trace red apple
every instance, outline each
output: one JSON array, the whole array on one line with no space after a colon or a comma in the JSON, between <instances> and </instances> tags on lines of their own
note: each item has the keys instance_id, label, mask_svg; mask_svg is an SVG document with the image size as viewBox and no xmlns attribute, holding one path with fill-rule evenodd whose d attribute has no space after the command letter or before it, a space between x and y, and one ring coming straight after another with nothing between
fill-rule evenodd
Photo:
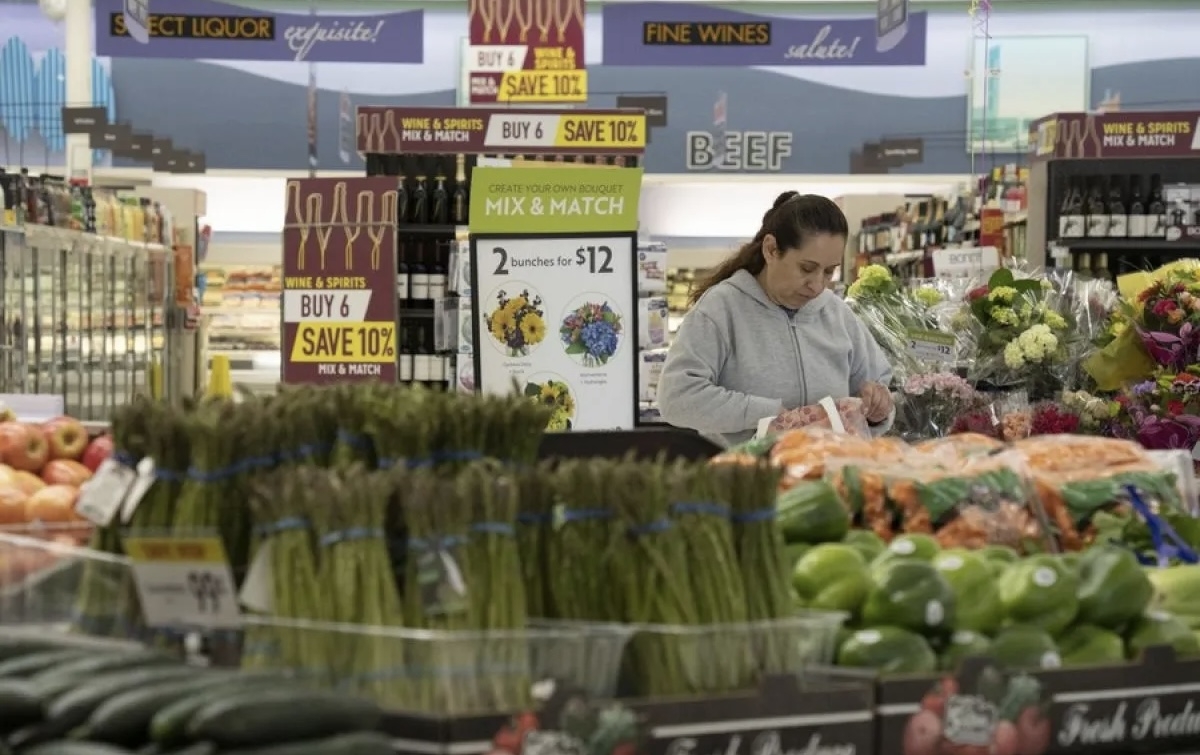
<instances>
[{"instance_id":1,"label":"red apple","mask_svg":"<svg viewBox=\"0 0 1200 755\"><path fill-rule=\"evenodd\" d=\"M26 493L14 487L0 487L0 526L22 524L26 522L25 513L25 508L28 497Z\"/></svg>"},{"instance_id":2,"label":"red apple","mask_svg":"<svg viewBox=\"0 0 1200 755\"><path fill-rule=\"evenodd\" d=\"M82 463L68 459L55 459L48 462L42 472L42 478L47 484L52 485L58 484L78 487L91 478L92 472Z\"/></svg>"},{"instance_id":3,"label":"red apple","mask_svg":"<svg viewBox=\"0 0 1200 755\"><path fill-rule=\"evenodd\" d=\"M87 431L79 421L70 417L63 416L44 422L42 428L50 448L50 455L52 459L65 459L78 460L86 450L89 442L89 437Z\"/></svg>"},{"instance_id":4,"label":"red apple","mask_svg":"<svg viewBox=\"0 0 1200 755\"><path fill-rule=\"evenodd\" d=\"M36 427L17 422L0 423L0 461L17 470L33 472L39 471L49 459L50 450L45 438Z\"/></svg>"},{"instance_id":5,"label":"red apple","mask_svg":"<svg viewBox=\"0 0 1200 755\"><path fill-rule=\"evenodd\" d=\"M113 452L113 441L110 435L105 434L95 438L89 443L80 460L86 467L94 473L103 461L112 456Z\"/></svg>"},{"instance_id":6,"label":"red apple","mask_svg":"<svg viewBox=\"0 0 1200 755\"><path fill-rule=\"evenodd\" d=\"M13 473L11 485L22 491L27 495L31 495L46 487L46 483L39 477L31 472L23 471L17 471Z\"/></svg>"},{"instance_id":7,"label":"red apple","mask_svg":"<svg viewBox=\"0 0 1200 755\"><path fill-rule=\"evenodd\" d=\"M56 523L68 523L76 521L77 517L74 507L79 494L78 488L67 485L50 485L30 496L26 502L25 510L26 518L29 522Z\"/></svg>"}]
</instances>

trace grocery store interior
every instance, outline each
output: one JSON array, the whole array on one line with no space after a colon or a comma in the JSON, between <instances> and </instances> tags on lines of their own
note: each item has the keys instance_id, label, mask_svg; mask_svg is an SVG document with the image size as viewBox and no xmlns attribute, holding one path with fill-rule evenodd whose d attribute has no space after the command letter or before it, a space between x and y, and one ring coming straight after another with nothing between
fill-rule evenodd
<instances>
[{"instance_id":1,"label":"grocery store interior","mask_svg":"<svg viewBox=\"0 0 1200 755\"><path fill-rule=\"evenodd\" d=\"M1200 53L1200 6L1181 0L764 0L757 2L690 0L0 0L0 755L548 755L1083 755L1200 752Z\"/></svg>"}]
</instances>

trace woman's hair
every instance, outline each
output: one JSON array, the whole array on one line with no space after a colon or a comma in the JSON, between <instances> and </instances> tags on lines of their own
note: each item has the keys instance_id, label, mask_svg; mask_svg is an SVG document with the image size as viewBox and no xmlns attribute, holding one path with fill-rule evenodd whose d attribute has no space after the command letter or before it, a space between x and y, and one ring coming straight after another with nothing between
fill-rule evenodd
<instances>
[{"instance_id":1,"label":"woman's hair","mask_svg":"<svg viewBox=\"0 0 1200 755\"><path fill-rule=\"evenodd\" d=\"M731 257L718 266L709 277L693 287L690 296L691 303L695 303L711 288L743 269L756 276L765 266L763 240L767 234L774 235L780 252L801 248L811 236L821 234L847 237L849 230L845 215L835 202L825 197L811 194L801 195L794 191L781 193L764 216L759 230L753 239L745 244Z\"/></svg>"}]
</instances>

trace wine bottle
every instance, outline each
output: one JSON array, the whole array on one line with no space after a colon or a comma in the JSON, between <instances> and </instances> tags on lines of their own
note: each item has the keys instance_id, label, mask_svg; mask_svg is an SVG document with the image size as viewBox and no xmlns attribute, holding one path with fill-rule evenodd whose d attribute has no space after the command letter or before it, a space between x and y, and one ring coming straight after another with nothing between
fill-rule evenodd
<instances>
[{"instance_id":1,"label":"wine bottle","mask_svg":"<svg viewBox=\"0 0 1200 755\"><path fill-rule=\"evenodd\" d=\"M441 377L442 382L448 384L453 381L454 375L454 365L452 356L449 354L440 354L440 361L441 362L440 369Z\"/></svg>"},{"instance_id":2,"label":"wine bottle","mask_svg":"<svg viewBox=\"0 0 1200 755\"><path fill-rule=\"evenodd\" d=\"M449 218L449 194L445 186L446 178L439 173L435 178L435 186L432 193L432 203L431 222L438 225L443 225L447 223Z\"/></svg>"},{"instance_id":3,"label":"wine bottle","mask_svg":"<svg viewBox=\"0 0 1200 755\"><path fill-rule=\"evenodd\" d=\"M1151 178L1151 185L1148 210L1148 218L1147 222L1148 230L1147 236L1151 238L1166 238L1166 208L1163 198L1163 190L1160 175L1154 174Z\"/></svg>"},{"instance_id":4,"label":"wine bottle","mask_svg":"<svg viewBox=\"0 0 1200 755\"><path fill-rule=\"evenodd\" d=\"M1087 238L1107 238L1110 221L1107 211L1107 207L1104 201L1099 180L1095 180L1090 183L1085 211L1087 216Z\"/></svg>"},{"instance_id":5,"label":"wine bottle","mask_svg":"<svg viewBox=\"0 0 1200 755\"><path fill-rule=\"evenodd\" d=\"M434 250L433 258L430 262L428 270L428 278L429 300L440 300L445 298L448 279L447 266L443 261L443 254L446 250L441 245L437 245Z\"/></svg>"},{"instance_id":6,"label":"wine bottle","mask_svg":"<svg viewBox=\"0 0 1200 755\"><path fill-rule=\"evenodd\" d=\"M459 154L456 158L455 185L451 201L451 221L457 225L465 225L468 221L468 197L467 182L465 170L465 155Z\"/></svg>"},{"instance_id":7,"label":"wine bottle","mask_svg":"<svg viewBox=\"0 0 1200 755\"><path fill-rule=\"evenodd\" d=\"M402 174L397 177L397 217L395 221L398 224L403 224L408 221L409 211L409 194L407 188L407 181L405 176Z\"/></svg>"},{"instance_id":8,"label":"wine bottle","mask_svg":"<svg viewBox=\"0 0 1200 755\"><path fill-rule=\"evenodd\" d=\"M396 279L397 299L401 307L406 306L407 302L410 298L410 274L408 264L403 255L398 253L397 258L397 272Z\"/></svg>"},{"instance_id":9,"label":"wine bottle","mask_svg":"<svg viewBox=\"0 0 1200 755\"><path fill-rule=\"evenodd\" d=\"M1086 252L1080 252L1075 255L1073 262L1073 270L1079 278L1086 279L1091 277L1091 266L1092 262L1091 255Z\"/></svg>"},{"instance_id":10,"label":"wine bottle","mask_svg":"<svg viewBox=\"0 0 1200 755\"><path fill-rule=\"evenodd\" d=\"M427 224L429 221L429 198L425 183L426 177L422 175L417 175L411 202L412 206L412 212L411 216L413 224Z\"/></svg>"},{"instance_id":11,"label":"wine bottle","mask_svg":"<svg viewBox=\"0 0 1200 755\"><path fill-rule=\"evenodd\" d=\"M413 262L410 266L410 298L415 301L424 301L429 299L429 274L425 262L423 244L417 243Z\"/></svg>"},{"instance_id":12,"label":"wine bottle","mask_svg":"<svg viewBox=\"0 0 1200 755\"><path fill-rule=\"evenodd\" d=\"M418 383L429 383L432 379L433 356L423 321L415 330L414 336L416 341L414 353L413 370L413 382Z\"/></svg>"},{"instance_id":13,"label":"wine bottle","mask_svg":"<svg viewBox=\"0 0 1200 755\"><path fill-rule=\"evenodd\" d=\"M1069 182L1065 189L1059 215L1059 239L1065 239L1080 238L1084 236L1084 220L1082 216L1082 205L1079 185L1075 182Z\"/></svg>"},{"instance_id":14,"label":"wine bottle","mask_svg":"<svg viewBox=\"0 0 1200 755\"><path fill-rule=\"evenodd\" d=\"M1108 253L1104 252L1099 252L1095 257L1092 271L1093 277L1103 280L1110 280L1108 257Z\"/></svg>"},{"instance_id":15,"label":"wine bottle","mask_svg":"<svg viewBox=\"0 0 1200 755\"><path fill-rule=\"evenodd\" d=\"M1130 176L1131 188L1131 195L1128 213L1127 236L1131 238L1144 238L1147 233L1147 221L1146 208L1142 194L1142 182L1140 176Z\"/></svg>"},{"instance_id":16,"label":"wine bottle","mask_svg":"<svg viewBox=\"0 0 1200 755\"><path fill-rule=\"evenodd\" d=\"M613 165L619 167L626 167L626 155L616 155L613 160Z\"/></svg>"},{"instance_id":17,"label":"wine bottle","mask_svg":"<svg viewBox=\"0 0 1200 755\"><path fill-rule=\"evenodd\" d=\"M1110 179L1107 210L1109 218L1108 238L1125 238L1128 234L1128 212L1125 202L1121 176L1113 175Z\"/></svg>"},{"instance_id":18,"label":"wine bottle","mask_svg":"<svg viewBox=\"0 0 1200 755\"><path fill-rule=\"evenodd\" d=\"M400 334L399 363L398 369L400 382L407 383L413 381L414 360L411 324L401 322Z\"/></svg>"}]
</instances>

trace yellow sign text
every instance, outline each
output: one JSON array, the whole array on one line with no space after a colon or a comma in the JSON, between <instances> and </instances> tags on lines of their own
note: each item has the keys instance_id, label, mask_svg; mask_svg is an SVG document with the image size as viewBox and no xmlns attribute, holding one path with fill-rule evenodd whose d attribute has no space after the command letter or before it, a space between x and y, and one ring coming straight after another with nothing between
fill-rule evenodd
<instances>
[{"instance_id":1,"label":"yellow sign text","mask_svg":"<svg viewBox=\"0 0 1200 755\"><path fill-rule=\"evenodd\" d=\"M520 71L505 71L501 78L497 101L502 102L532 102L545 103L586 102L588 97L588 83L587 72L583 70L565 71Z\"/></svg>"},{"instance_id":2,"label":"yellow sign text","mask_svg":"<svg viewBox=\"0 0 1200 755\"><path fill-rule=\"evenodd\" d=\"M769 46L771 42L771 24L766 22L720 23L690 22L644 22L642 44L647 45L729 46Z\"/></svg>"},{"instance_id":3,"label":"yellow sign text","mask_svg":"<svg viewBox=\"0 0 1200 755\"><path fill-rule=\"evenodd\" d=\"M618 115L576 115L564 114L560 115L555 140L555 147L568 148L584 147L589 148L618 148L643 149L646 144L646 124L644 114L633 113Z\"/></svg>"},{"instance_id":4,"label":"yellow sign text","mask_svg":"<svg viewBox=\"0 0 1200 755\"><path fill-rule=\"evenodd\" d=\"M298 326L295 340L290 355L290 360L295 363L395 363L395 327L393 323L375 322L300 322Z\"/></svg>"},{"instance_id":5,"label":"yellow sign text","mask_svg":"<svg viewBox=\"0 0 1200 755\"><path fill-rule=\"evenodd\" d=\"M153 38L170 38L269 41L276 39L275 18L268 16L223 16L168 14L150 14L148 25L149 36ZM123 13L110 13L110 36L121 37L129 36Z\"/></svg>"},{"instance_id":6,"label":"yellow sign text","mask_svg":"<svg viewBox=\"0 0 1200 755\"><path fill-rule=\"evenodd\" d=\"M215 563L223 563L228 560L222 543L219 537L183 538L165 537L161 538L143 537L123 539L123 544L126 554L135 562Z\"/></svg>"}]
</instances>

